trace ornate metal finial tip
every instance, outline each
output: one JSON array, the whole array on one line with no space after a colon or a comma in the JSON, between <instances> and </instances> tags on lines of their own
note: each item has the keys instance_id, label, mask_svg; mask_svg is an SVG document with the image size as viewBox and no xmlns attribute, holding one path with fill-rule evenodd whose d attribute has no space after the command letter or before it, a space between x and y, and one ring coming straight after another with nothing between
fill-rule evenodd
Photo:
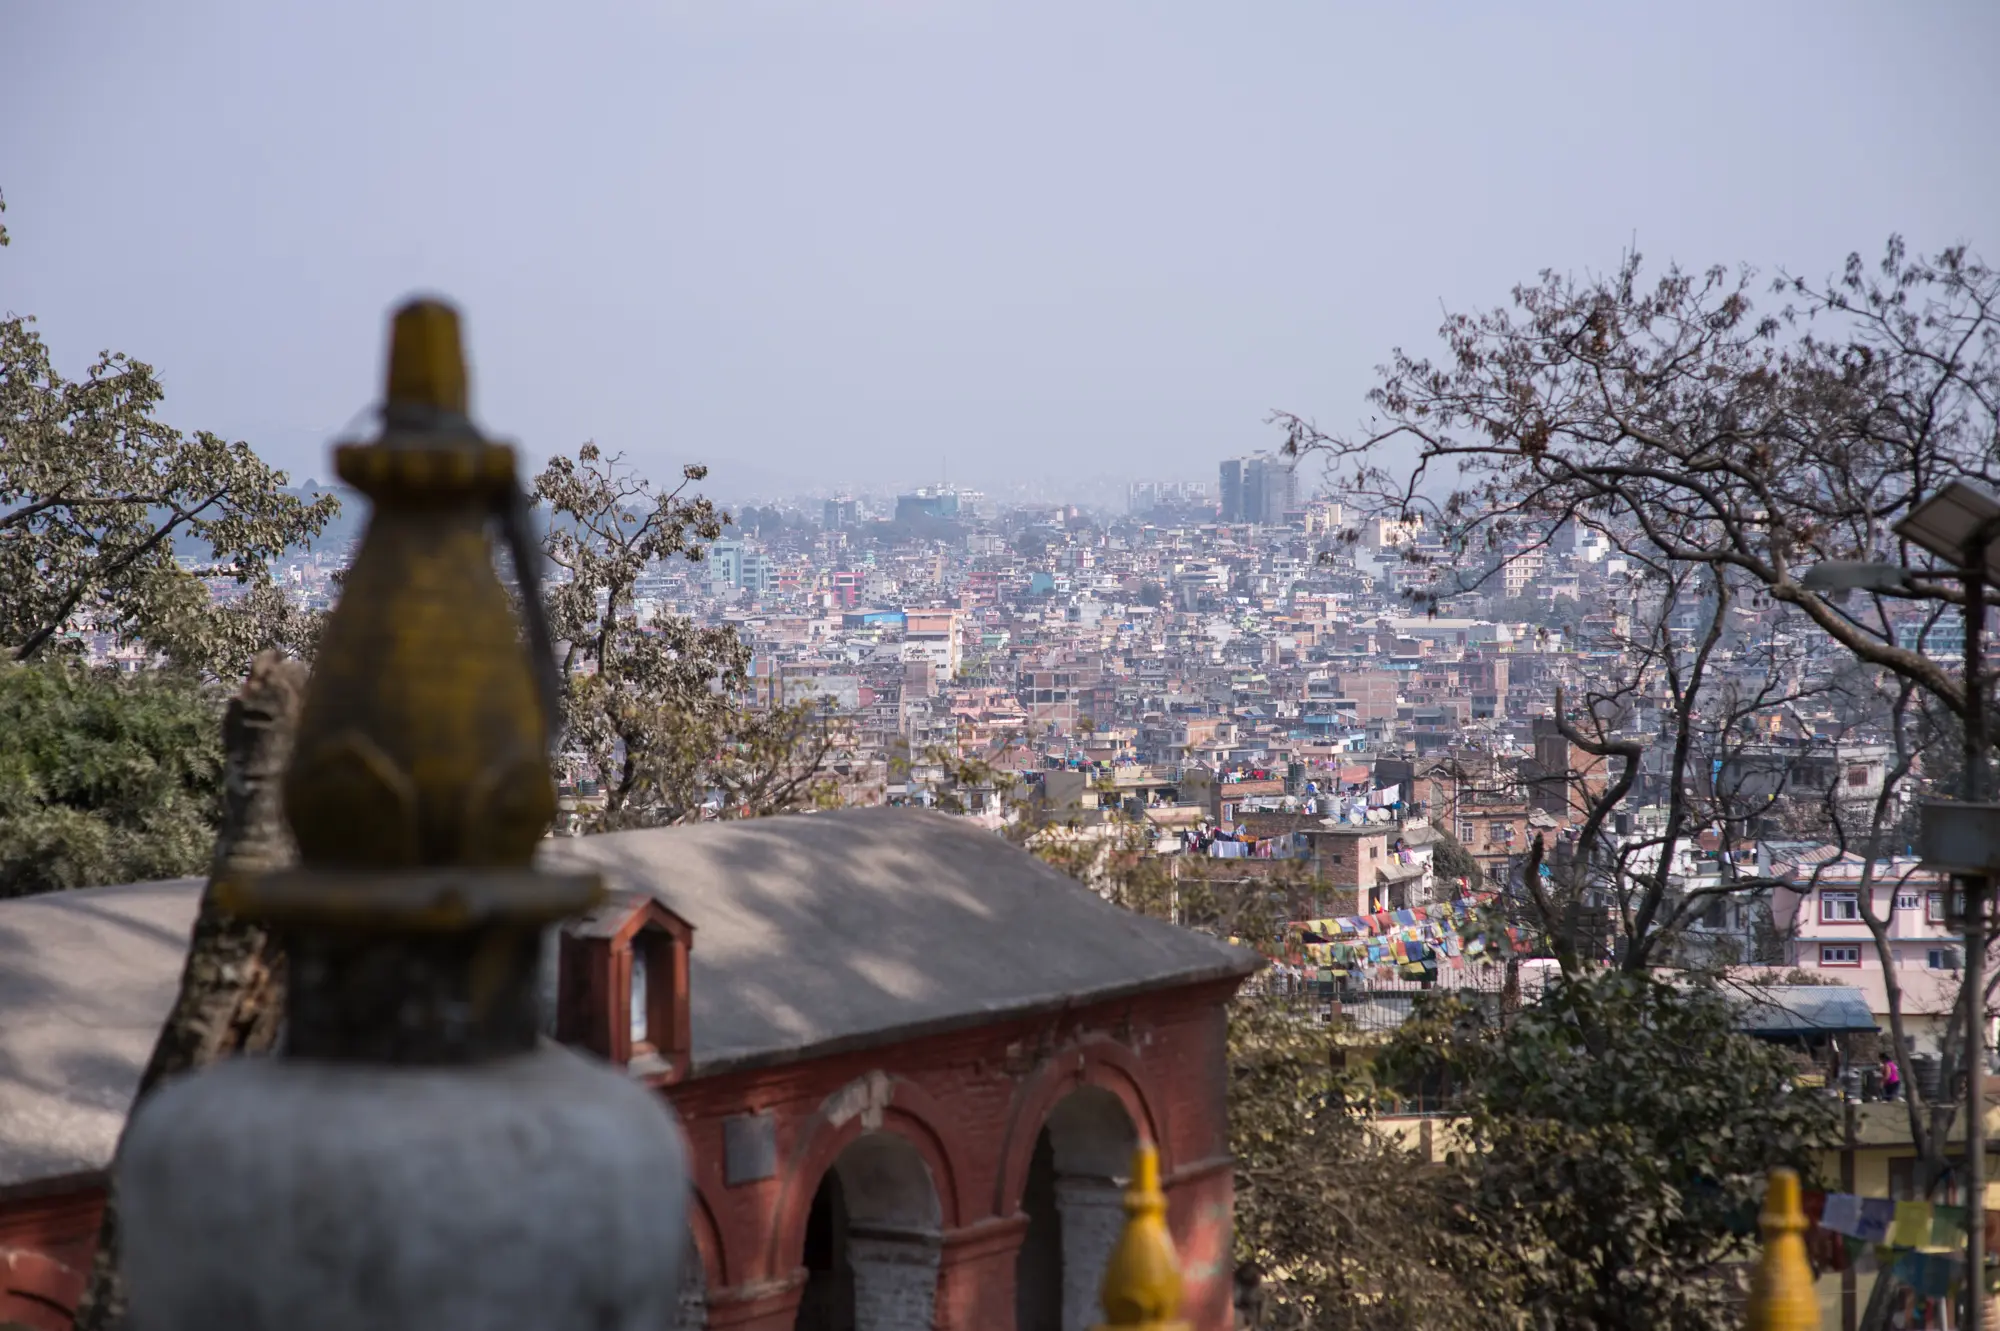
<instances>
[{"instance_id":1,"label":"ornate metal finial tip","mask_svg":"<svg viewBox=\"0 0 2000 1331\"><path fill-rule=\"evenodd\" d=\"M1142 1143L1135 1152L1131 1181L1124 1200L1126 1224L1107 1265L1100 1297L1106 1320L1096 1331L1187 1331L1187 1324L1178 1319L1183 1293L1178 1260L1166 1222L1166 1199L1161 1188L1157 1150L1149 1143Z\"/></svg>"},{"instance_id":2,"label":"ornate metal finial tip","mask_svg":"<svg viewBox=\"0 0 2000 1331\"><path fill-rule=\"evenodd\" d=\"M387 379L386 402L391 407L417 407L463 415L468 410L468 388L458 312L448 304L434 299L418 299L401 306L393 320Z\"/></svg>"}]
</instances>

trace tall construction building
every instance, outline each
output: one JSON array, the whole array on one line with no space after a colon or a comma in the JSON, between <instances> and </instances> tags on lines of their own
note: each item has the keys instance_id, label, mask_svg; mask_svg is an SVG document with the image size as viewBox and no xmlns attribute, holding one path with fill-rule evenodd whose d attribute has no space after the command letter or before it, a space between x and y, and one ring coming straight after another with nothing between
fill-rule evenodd
<instances>
[{"instance_id":1,"label":"tall construction building","mask_svg":"<svg viewBox=\"0 0 2000 1331\"><path fill-rule=\"evenodd\" d=\"M1224 460L1220 466L1221 521L1280 526L1285 521L1287 512L1297 507L1296 462L1267 452L1259 452L1246 457Z\"/></svg>"},{"instance_id":2,"label":"tall construction building","mask_svg":"<svg viewBox=\"0 0 2000 1331\"><path fill-rule=\"evenodd\" d=\"M1225 459L1220 466L1219 490L1220 508L1220 517L1223 522L1243 522L1243 459Z\"/></svg>"}]
</instances>

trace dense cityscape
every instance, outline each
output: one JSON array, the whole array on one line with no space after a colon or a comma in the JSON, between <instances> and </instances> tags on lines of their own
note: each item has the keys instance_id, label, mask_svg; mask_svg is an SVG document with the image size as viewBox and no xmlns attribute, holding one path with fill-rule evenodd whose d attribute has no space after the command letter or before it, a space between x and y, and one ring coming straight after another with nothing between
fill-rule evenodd
<instances>
[{"instance_id":1,"label":"dense cityscape","mask_svg":"<svg viewBox=\"0 0 2000 1331\"><path fill-rule=\"evenodd\" d=\"M0 1331L1994 1331L2000 1299L2000 270L1992 266L2000 8L1983 3L1638 6L869 0L554 7L513 0L0 4Z\"/></svg>"}]
</instances>

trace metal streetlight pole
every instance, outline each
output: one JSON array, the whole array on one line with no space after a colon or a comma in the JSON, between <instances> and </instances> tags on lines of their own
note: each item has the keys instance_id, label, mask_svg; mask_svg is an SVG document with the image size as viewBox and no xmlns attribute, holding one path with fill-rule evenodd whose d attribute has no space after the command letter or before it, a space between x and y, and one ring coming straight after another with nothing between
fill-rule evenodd
<instances>
[{"instance_id":1,"label":"metal streetlight pole","mask_svg":"<svg viewBox=\"0 0 2000 1331\"><path fill-rule=\"evenodd\" d=\"M1966 1036L1966 1144L1967 1278L1966 1331L1985 1331L1987 1306L1985 1267L1985 1111L1987 899L1995 871L2000 869L2000 805L1985 804L1988 734L1983 642L1988 588L1997 573L1988 563L2000 535L2000 498L1966 481L1954 481L1916 504L1894 527L1897 534L1952 565L1963 584L1964 640L1963 768L1958 802L1925 804L1919 834L1925 863L1959 878L1964 908ZM1806 571L1802 585L1837 595L1848 590L1897 591L1908 587L1913 570L1882 563L1829 561Z\"/></svg>"},{"instance_id":2,"label":"metal streetlight pole","mask_svg":"<svg viewBox=\"0 0 2000 1331\"><path fill-rule=\"evenodd\" d=\"M1962 876L1965 916L1965 971L1968 1062L1966 1100L1968 1266L1967 1331L1983 1331L1987 1300L1985 1272L1985 1026L1986 874L1973 873ZM1964 685L1965 691L1962 795L1968 805L1978 804L1982 796L1985 760L1985 689L1982 646L1985 615L1985 558L1990 539L1990 522L1983 525L1964 568Z\"/></svg>"}]
</instances>

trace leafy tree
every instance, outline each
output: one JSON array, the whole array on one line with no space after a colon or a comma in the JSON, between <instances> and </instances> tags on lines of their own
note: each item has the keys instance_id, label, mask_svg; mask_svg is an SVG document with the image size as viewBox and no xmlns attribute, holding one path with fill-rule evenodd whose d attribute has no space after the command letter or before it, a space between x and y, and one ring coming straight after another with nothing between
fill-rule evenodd
<instances>
[{"instance_id":1,"label":"leafy tree","mask_svg":"<svg viewBox=\"0 0 2000 1331\"><path fill-rule=\"evenodd\" d=\"M706 467L686 466L679 487L662 491L623 461L586 442L573 457L553 457L535 481L534 496L552 517L544 546L559 576L545 592L551 630L562 651L563 719L571 775L593 774L606 800L595 830L662 825L714 816L762 814L813 804L828 796L824 764L837 739L821 708L812 702L765 709L744 706L751 651L730 625L705 627L671 614L642 618L636 598L637 580L652 563L677 557L699 562L706 542L718 539L729 516L687 487L705 477Z\"/></svg>"},{"instance_id":2,"label":"leafy tree","mask_svg":"<svg viewBox=\"0 0 2000 1331\"><path fill-rule=\"evenodd\" d=\"M1911 649L1908 637L1958 613L1965 596L1954 572L1895 533L1897 521L1954 479L2000 482L2000 273L1962 246L1915 257L1893 236L1875 264L1851 254L1841 271L1819 280L1780 274L1760 310L1759 276L1747 268L1647 272L1636 254L1608 273L1580 277L1551 272L1515 289L1507 307L1447 316L1437 358L1396 351L1371 397L1378 416L1364 432L1338 437L1286 415L1287 449L1327 457L1358 507L1418 516L1460 559L1551 546L1567 527L1599 531L1658 585L1703 599L1701 641L1671 663L1663 642L1653 647L1662 668L1682 671L1673 691L1682 753L1715 646L1728 647L1721 610L1728 603L1786 610L1803 656L1828 645L1886 681L1903 775L1950 770L1954 723L1990 713L1991 675ZM1898 584L1857 596L1805 586L1805 569L1836 560L1892 563L1915 571ZM1953 1105L1908 1099L1911 1133L1933 1181L1941 1176ZM1907 843L1905 832L1877 815L1864 828L1833 825L1836 838L1871 866ZM1884 921L1871 921L1888 987L1895 1048L1910 1053ZM1654 841L1655 883L1693 821L1678 782L1668 832ZM1631 769L1637 748L1585 723L1585 749ZM1989 768L2000 729L1986 722L1970 741L1977 775ZM1383 444L1414 451L1414 462L1384 465ZM1635 934L1626 960L1642 965L1650 943ZM1872 882L1859 892L1865 919L1872 908ZM1437 595L1471 589L1447 577ZM1761 700L1728 704L1741 716ZM1604 862L1594 846L1577 863Z\"/></svg>"},{"instance_id":3,"label":"leafy tree","mask_svg":"<svg viewBox=\"0 0 2000 1331\"><path fill-rule=\"evenodd\" d=\"M1385 1077L1442 1079L1459 1092L1465 1148L1453 1162L1474 1225L1532 1325L1555 1331L1644 1327L1652 1331L1709 1331L1735 1325L1734 1288L1720 1265L1739 1253L1742 1217L1753 1212L1770 1169L1783 1164L1809 1172L1816 1152L1833 1141L1835 1102L1820 1091L1797 1087L1785 1052L1739 1032L1734 1007L1715 988L1698 983L1677 986L1641 974L1612 970L1554 982L1541 1000L1499 1021L1452 998L1432 1005L1402 1029L1380 1063Z\"/></svg>"},{"instance_id":4,"label":"leafy tree","mask_svg":"<svg viewBox=\"0 0 2000 1331\"><path fill-rule=\"evenodd\" d=\"M208 862L221 809L221 699L213 688L181 671L157 671L127 675L52 659L26 664L0 662L0 729L9 739L0 749L0 897L93 885L175 877L199 872Z\"/></svg>"},{"instance_id":5,"label":"leafy tree","mask_svg":"<svg viewBox=\"0 0 2000 1331\"><path fill-rule=\"evenodd\" d=\"M1347 1071L1332 1031L1275 1002L1246 997L1232 1007L1229 1030L1231 1151L1236 1161L1234 1227L1240 1303L1251 1331L1426 1331L1443 1326L1471 1330L1517 1326L1506 1271L1491 1259L1479 1228L1470 1223L1461 1178L1437 1168L1369 1121L1367 1078Z\"/></svg>"},{"instance_id":6,"label":"leafy tree","mask_svg":"<svg viewBox=\"0 0 2000 1331\"><path fill-rule=\"evenodd\" d=\"M1379 416L1362 435L1330 436L1296 416L1281 416L1290 453L1318 453L1349 474L1356 504L1420 515L1459 554L1546 546L1571 524L1607 532L1658 561L1759 591L1866 664L1887 670L1962 715L1966 690L1951 668L1899 642L1898 627L1917 608L1937 609L1963 600L1948 571L1892 531L1911 507L1956 477L2000 482L2000 274L1960 246L1917 259L1892 237L1877 265L1851 254L1842 272L1820 282L1784 275L1771 284L1777 307L1758 312L1754 270L1690 272L1671 265L1650 281L1636 253L1609 274L1580 278L1549 272L1515 290L1510 307L1448 317L1440 332L1446 351L1437 361L1396 351L1371 397ZM1935 570L1857 604L1802 585L1800 574L1820 560L1879 560ZM1382 466L1377 450L1392 440L1415 448L1413 466ZM1450 493L1428 497L1433 478L1453 477Z\"/></svg>"},{"instance_id":7,"label":"leafy tree","mask_svg":"<svg viewBox=\"0 0 2000 1331\"><path fill-rule=\"evenodd\" d=\"M218 677L239 678L257 648L307 643L314 632L269 584L269 563L284 551L316 536L339 506L331 494L307 503L282 491L287 476L264 463L247 444L201 431L188 436L157 418L164 392L151 366L120 353L103 352L79 381L59 375L29 316L0 318L0 588L0 645L13 660L34 660L86 622L165 652L180 665ZM226 577L259 593L216 606L200 576ZM175 542L197 541L209 554L200 570L183 569L175 558Z\"/></svg>"},{"instance_id":8,"label":"leafy tree","mask_svg":"<svg viewBox=\"0 0 2000 1331\"><path fill-rule=\"evenodd\" d=\"M282 1020L286 969L279 938L261 924L223 912L215 896L218 881L282 868L296 860L296 850L281 809L281 779L291 751L308 674L301 663L271 652L258 655L243 685L228 702L220 730L223 768L221 817L174 1007L168 1013L134 1095L134 1108L167 1080L229 1056L269 1052L276 1044ZM119 1206L114 1192L104 1208L88 1284L74 1320L75 1331L103 1331L125 1324L126 1296L119 1264L122 1242Z\"/></svg>"}]
</instances>

